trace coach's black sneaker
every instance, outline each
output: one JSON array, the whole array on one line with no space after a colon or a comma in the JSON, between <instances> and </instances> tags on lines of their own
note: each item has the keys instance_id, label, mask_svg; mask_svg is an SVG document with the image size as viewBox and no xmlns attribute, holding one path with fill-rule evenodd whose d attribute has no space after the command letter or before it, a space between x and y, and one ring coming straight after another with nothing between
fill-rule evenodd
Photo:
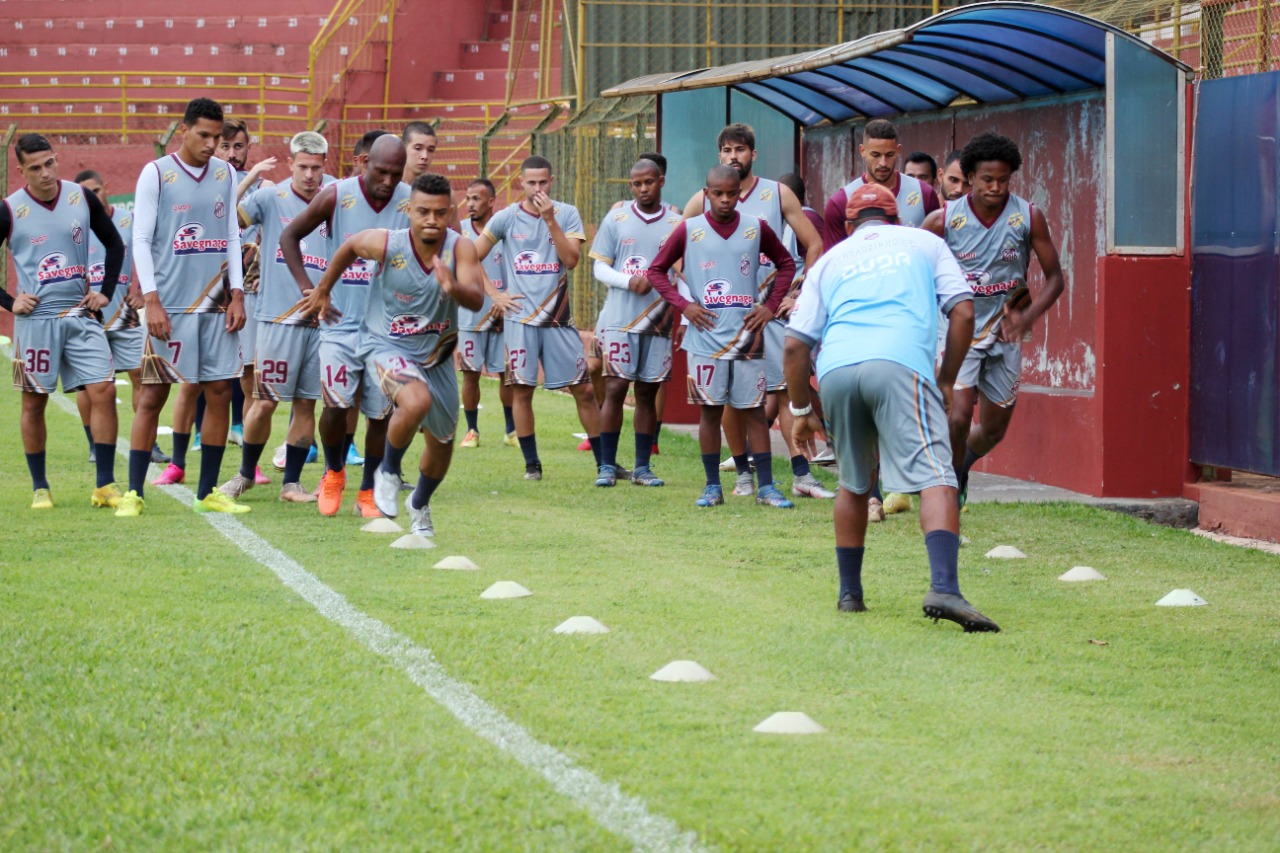
<instances>
[{"instance_id":1,"label":"coach's black sneaker","mask_svg":"<svg viewBox=\"0 0 1280 853\"><path fill-rule=\"evenodd\" d=\"M946 619L962 626L966 632L1000 632L999 626L982 614L960 595L939 593L932 590L924 597L923 610L925 615L934 619L935 623L940 619Z\"/></svg>"},{"instance_id":2,"label":"coach's black sneaker","mask_svg":"<svg viewBox=\"0 0 1280 853\"><path fill-rule=\"evenodd\" d=\"M612 487L616 485L617 479L617 473L614 466L602 464L598 469L598 475L595 481L596 487Z\"/></svg>"},{"instance_id":3,"label":"coach's black sneaker","mask_svg":"<svg viewBox=\"0 0 1280 853\"><path fill-rule=\"evenodd\" d=\"M527 464L524 476L524 480L539 481L542 479L542 467L540 463L534 463L530 464Z\"/></svg>"},{"instance_id":4,"label":"coach's black sneaker","mask_svg":"<svg viewBox=\"0 0 1280 853\"><path fill-rule=\"evenodd\" d=\"M839 600L837 607L839 612L866 612L867 608L865 604L862 596L855 596L850 592L845 592Z\"/></svg>"},{"instance_id":5,"label":"coach's black sneaker","mask_svg":"<svg viewBox=\"0 0 1280 853\"><path fill-rule=\"evenodd\" d=\"M153 448L151 452L151 462L156 464L165 465L169 464L171 461L171 457L163 452L158 443L153 445Z\"/></svg>"}]
</instances>

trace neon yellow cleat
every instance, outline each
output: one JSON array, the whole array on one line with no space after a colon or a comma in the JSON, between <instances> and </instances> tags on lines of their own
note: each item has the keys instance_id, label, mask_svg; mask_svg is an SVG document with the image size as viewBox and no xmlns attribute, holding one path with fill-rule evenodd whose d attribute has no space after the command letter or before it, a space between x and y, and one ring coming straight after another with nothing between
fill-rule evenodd
<instances>
[{"instance_id":1,"label":"neon yellow cleat","mask_svg":"<svg viewBox=\"0 0 1280 853\"><path fill-rule=\"evenodd\" d=\"M504 439L504 444L507 446L518 447L519 445L518 437L516 431L508 432Z\"/></svg>"},{"instance_id":2,"label":"neon yellow cleat","mask_svg":"<svg viewBox=\"0 0 1280 853\"><path fill-rule=\"evenodd\" d=\"M52 499L50 490L46 488L35 489L31 508L35 510L52 509L54 505Z\"/></svg>"},{"instance_id":3,"label":"neon yellow cleat","mask_svg":"<svg viewBox=\"0 0 1280 853\"><path fill-rule=\"evenodd\" d=\"M233 514L243 514L251 511L251 507L247 505L238 503L220 491L216 489L202 500L196 500L193 504L194 512L203 513L215 512Z\"/></svg>"},{"instance_id":4,"label":"neon yellow cleat","mask_svg":"<svg viewBox=\"0 0 1280 853\"><path fill-rule=\"evenodd\" d=\"M115 517L123 518L130 517L138 517L143 514L144 503L144 499L138 495L136 491L131 490L119 498L116 508Z\"/></svg>"},{"instance_id":5,"label":"neon yellow cleat","mask_svg":"<svg viewBox=\"0 0 1280 853\"><path fill-rule=\"evenodd\" d=\"M883 504L883 509L886 514L894 514L911 511L912 507L912 501L910 496L906 494L896 493L890 493L885 496Z\"/></svg>"},{"instance_id":6,"label":"neon yellow cleat","mask_svg":"<svg viewBox=\"0 0 1280 853\"><path fill-rule=\"evenodd\" d=\"M475 448L480 446L480 437L477 431L469 429L460 445L463 448Z\"/></svg>"},{"instance_id":7,"label":"neon yellow cleat","mask_svg":"<svg viewBox=\"0 0 1280 853\"><path fill-rule=\"evenodd\" d=\"M104 507L117 508L122 500L123 495L114 483L112 483L95 489L91 495L91 506L98 508Z\"/></svg>"}]
</instances>

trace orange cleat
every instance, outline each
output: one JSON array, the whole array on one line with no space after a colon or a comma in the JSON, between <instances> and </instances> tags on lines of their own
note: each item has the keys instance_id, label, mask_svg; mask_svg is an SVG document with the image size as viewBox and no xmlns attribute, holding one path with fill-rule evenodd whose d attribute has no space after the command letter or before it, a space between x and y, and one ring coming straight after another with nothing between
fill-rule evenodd
<instances>
[{"instance_id":1,"label":"orange cleat","mask_svg":"<svg viewBox=\"0 0 1280 853\"><path fill-rule=\"evenodd\" d=\"M335 516L340 509L346 481L345 471L338 471L326 470L319 485L318 506L320 513L325 516Z\"/></svg>"},{"instance_id":2,"label":"orange cleat","mask_svg":"<svg viewBox=\"0 0 1280 853\"><path fill-rule=\"evenodd\" d=\"M374 501L374 494L373 489L359 490L356 504L353 508L354 515L364 518L380 518L384 516L378 509Z\"/></svg>"}]
</instances>

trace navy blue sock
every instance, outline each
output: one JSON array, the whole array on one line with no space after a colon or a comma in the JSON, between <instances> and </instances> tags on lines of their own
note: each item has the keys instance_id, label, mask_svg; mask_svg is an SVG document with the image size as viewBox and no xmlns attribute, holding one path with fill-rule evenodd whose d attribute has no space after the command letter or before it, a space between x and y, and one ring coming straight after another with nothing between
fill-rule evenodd
<instances>
[{"instance_id":1,"label":"navy blue sock","mask_svg":"<svg viewBox=\"0 0 1280 853\"><path fill-rule=\"evenodd\" d=\"M186 456L191 438L191 433L180 433L175 431L173 434L173 452L171 456L171 464L184 470L186 466Z\"/></svg>"},{"instance_id":2,"label":"navy blue sock","mask_svg":"<svg viewBox=\"0 0 1280 853\"><path fill-rule=\"evenodd\" d=\"M201 432L203 420L207 405L205 396L203 391L197 396L196 407L196 413L193 426L193 430L197 434Z\"/></svg>"},{"instance_id":3,"label":"navy blue sock","mask_svg":"<svg viewBox=\"0 0 1280 853\"><path fill-rule=\"evenodd\" d=\"M382 462L382 457L373 458L366 457L362 473L361 491L366 491L373 488L375 474Z\"/></svg>"},{"instance_id":4,"label":"navy blue sock","mask_svg":"<svg viewBox=\"0 0 1280 853\"><path fill-rule=\"evenodd\" d=\"M512 407L508 406L503 406L506 433L510 434L516 430Z\"/></svg>"},{"instance_id":5,"label":"navy blue sock","mask_svg":"<svg viewBox=\"0 0 1280 853\"><path fill-rule=\"evenodd\" d=\"M325 462L326 469L340 472L344 469L346 457L345 445L338 445L322 444L322 448Z\"/></svg>"},{"instance_id":6,"label":"navy blue sock","mask_svg":"<svg viewBox=\"0 0 1280 853\"><path fill-rule=\"evenodd\" d=\"M602 465L617 466L617 455L620 438L620 432L606 432L602 431L598 439L600 448L600 461Z\"/></svg>"},{"instance_id":7,"label":"navy blue sock","mask_svg":"<svg viewBox=\"0 0 1280 853\"><path fill-rule=\"evenodd\" d=\"M235 378L232 382L231 417L232 426L243 426L243 411L245 399L243 388L239 380Z\"/></svg>"},{"instance_id":8,"label":"navy blue sock","mask_svg":"<svg viewBox=\"0 0 1280 853\"><path fill-rule=\"evenodd\" d=\"M468 429L478 433L478 410L474 409L464 409L464 414Z\"/></svg>"},{"instance_id":9,"label":"navy blue sock","mask_svg":"<svg viewBox=\"0 0 1280 853\"><path fill-rule=\"evenodd\" d=\"M384 456L381 464L385 471L401 476L402 462L404 456L409 446L407 443L405 447L399 448L395 447L388 438L385 444Z\"/></svg>"},{"instance_id":10,"label":"navy blue sock","mask_svg":"<svg viewBox=\"0 0 1280 853\"><path fill-rule=\"evenodd\" d=\"M225 451L225 445L217 446L202 442L201 455L201 465L197 495L197 499L202 500L206 497L216 488L223 456Z\"/></svg>"},{"instance_id":11,"label":"navy blue sock","mask_svg":"<svg viewBox=\"0 0 1280 853\"><path fill-rule=\"evenodd\" d=\"M40 451L36 453L27 453L26 457L33 484L33 490L38 489L48 489L49 485L46 475L46 451Z\"/></svg>"},{"instance_id":12,"label":"navy blue sock","mask_svg":"<svg viewBox=\"0 0 1280 853\"><path fill-rule=\"evenodd\" d=\"M116 442L94 444L96 462L96 484L99 488L115 482L115 460Z\"/></svg>"},{"instance_id":13,"label":"navy blue sock","mask_svg":"<svg viewBox=\"0 0 1280 853\"><path fill-rule=\"evenodd\" d=\"M960 546L960 540L958 534L943 530L932 530L925 535L925 542L930 566L931 588L935 592L961 595L958 580L958 554Z\"/></svg>"},{"instance_id":14,"label":"navy blue sock","mask_svg":"<svg viewBox=\"0 0 1280 853\"><path fill-rule=\"evenodd\" d=\"M869 499L874 499L883 502L883 498L880 487L879 476L879 469L877 468L875 473L875 477Z\"/></svg>"},{"instance_id":15,"label":"navy blue sock","mask_svg":"<svg viewBox=\"0 0 1280 853\"><path fill-rule=\"evenodd\" d=\"M342 451L344 462L347 457L355 441L355 432L345 434L344 444ZM337 471L341 469L333 469Z\"/></svg>"},{"instance_id":16,"label":"navy blue sock","mask_svg":"<svg viewBox=\"0 0 1280 853\"><path fill-rule=\"evenodd\" d=\"M135 492L139 497L143 497L147 474L150 462L150 451L131 449L129 453L129 490Z\"/></svg>"},{"instance_id":17,"label":"navy blue sock","mask_svg":"<svg viewBox=\"0 0 1280 853\"><path fill-rule=\"evenodd\" d=\"M284 474L282 483L298 483L310 449L310 442L299 446L286 445L286 458Z\"/></svg>"},{"instance_id":18,"label":"navy blue sock","mask_svg":"<svg viewBox=\"0 0 1280 853\"><path fill-rule=\"evenodd\" d=\"M241 476L254 480L257 467L265 448L265 444L259 443L250 443L246 441L242 448L242 460L239 472Z\"/></svg>"},{"instance_id":19,"label":"navy blue sock","mask_svg":"<svg viewBox=\"0 0 1280 853\"><path fill-rule=\"evenodd\" d=\"M595 460L596 466L599 467L602 463L602 444L600 435L593 437L588 437L588 441ZM615 458L616 456L616 443L615 445Z\"/></svg>"},{"instance_id":20,"label":"navy blue sock","mask_svg":"<svg viewBox=\"0 0 1280 853\"><path fill-rule=\"evenodd\" d=\"M442 481L440 479L432 478L420 473L417 485L412 494L411 498L413 507L417 509L421 509L427 506L434 492Z\"/></svg>"},{"instance_id":21,"label":"navy blue sock","mask_svg":"<svg viewBox=\"0 0 1280 853\"><path fill-rule=\"evenodd\" d=\"M701 454L707 485L720 485L719 458L719 454Z\"/></svg>"},{"instance_id":22,"label":"navy blue sock","mask_svg":"<svg viewBox=\"0 0 1280 853\"><path fill-rule=\"evenodd\" d=\"M744 453L745 454L735 455L732 457L735 463L737 474L741 474L750 473L751 469L751 463L748 454Z\"/></svg>"},{"instance_id":23,"label":"navy blue sock","mask_svg":"<svg viewBox=\"0 0 1280 853\"><path fill-rule=\"evenodd\" d=\"M539 463L536 440L536 435L532 434L531 435L518 437L520 447L525 459L526 466L537 464Z\"/></svg>"},{"instance_id":24,"label":"navy blue sock","mask_svg":"<svg viewBox=\"0 0 1280 853\"><path fill-rule=\"evenodd\" d=\"M656 435L637 433L635 435L635 463L636 467L644 467L646 468L650 466L653 447L656 442Z\"/></svg>"},{"instance_id":25,"label":"navy blue sock","mask_svg":"<svg viewBox=\"0 0 1280 853\"><path fill-rule=\"evenodd\" d=\"M841 547L837 546L835 550L840 582L839 598L843 598L847 592L858 598L863 598L863 590L861 582L861 573L865 547Z\"/></svg>"},{"instance_id":26,"label":"navy blue sock","mask_svg":"<svg viewBox=\"0 0 1280 853\"><path fill-rule=\"evenodd\" d=\"M810 474L810 466L808 460L802 455L796 455L791 457L791 465L794 477L804 477Z\"/></svg>"},{"instance_id":27,"label":"navy blue sock","mask_svg":"<svg viewBox=\"0 0 1280 853\"><path fill-rule=\"evenodd\" d=\"M758 453L754 454L754 461L758 486L760 490L773 484L772 459L772 455L770 451L769 453Z\"/></svg>"},{"instance_id":28,"label":"navy blue sock","mask_svg":"<svg viewBox=\"0 0 1280 853\"><path fill-rule=\"evenodd\" d=\"M659 419L655 424L653 435L654 441L656 442L660 433L662 425L662 423Z\"/></svg>"},{"instance_id":29,"label":"navy blue sock","mask_svg":"<svg viewBox=\"0 0 1280 853\"><path fill-rule=\"evenodd\" d=\"M92 435L91 428L88 424L84 424L83 428L91 450L92 450L95 443Z\"/></svg>"}]
</instances>

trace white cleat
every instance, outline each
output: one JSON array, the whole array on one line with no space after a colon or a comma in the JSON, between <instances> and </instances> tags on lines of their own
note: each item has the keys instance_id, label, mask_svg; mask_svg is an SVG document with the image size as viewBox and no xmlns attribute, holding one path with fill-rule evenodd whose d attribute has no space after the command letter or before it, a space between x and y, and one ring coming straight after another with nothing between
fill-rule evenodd
<instances>
[{"instance_id":1,"label":"white cleat","mask_svg":"<svg viewBox=\"0 0 1280 853\"><path fill-rule=\"evenodd\" d=\"M429 504L421 509L415 508L412 503L412 494L405 497L405 506L410 518L410 533L431 539L434 535L434 531Z\"/></svg>"},{"instance_id":2,"label":"white cleat","mask_svg":"<svg viewBox=\"0 0 1280 853\"><path fill-rule=\"evenodd\" d=\"M794 479L791 489L793 496L823 499L834 499L836 496L835 492L828 490L811 473Z\"/></svg>"},{"instance_id":3,"label":"white cleat","mask_svg":"<svg viewBox=\"0 0 1280 853\"><path fill-rule=\"evenodd\" d=\"M398 474L387 472L381 465L375 470L373 493L374 503L377 509L387 518L395 518L399 512L398 499L401 487L401 480Z\"/></svg>"},{"instance_id":4,"label":"white cleat","mask_svg":"<svg viewBox=\"0 0 1280 853\"><path fill-rule=\"evenodd\" d=\"M243 493L250 489L255 485L255 481L253 477L245 477L238 473L234 477L219 487L219 491L232 500L238 499Z\"/></svg>"},{"instance_id":5,"label":"white cleat","mask_svg":"<svg viewBox=\"0 0 1280 853\"><path fill-rule=\"evenodd\" d=\"M755 493L754 475L748 472L737 476L732 494L740 497L750 496Z\"/></svg>"}]
</instances>

